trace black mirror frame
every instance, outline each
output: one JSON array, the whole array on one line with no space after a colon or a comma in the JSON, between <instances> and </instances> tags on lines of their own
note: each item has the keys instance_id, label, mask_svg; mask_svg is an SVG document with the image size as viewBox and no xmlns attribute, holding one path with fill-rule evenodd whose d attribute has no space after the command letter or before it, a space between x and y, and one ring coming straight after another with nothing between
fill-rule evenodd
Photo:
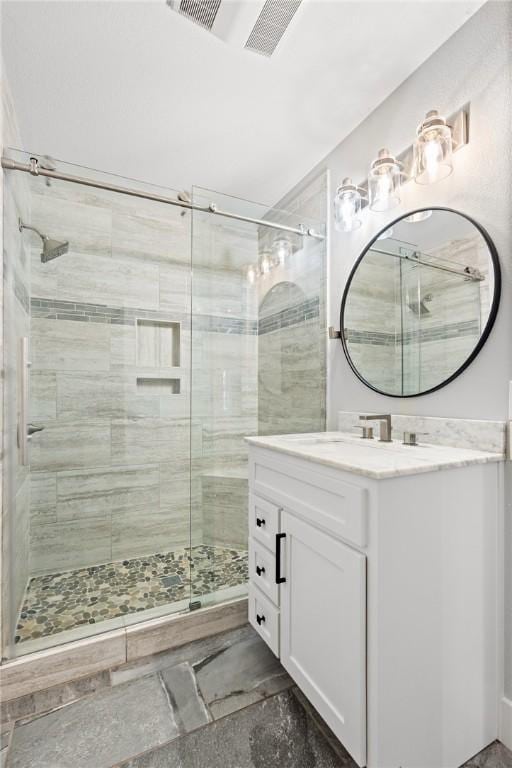
<instances>
[{"instance_id":1,"label":"black mirror frame","mask_svg":"<svg viewBox=\"0 0 512 768\"><path fill-rule=\"evenodd\" d=\"M418 397L432 393L449 384L462 373L474 360L486 342L493 327L496 319L500 302L502 281L500 264L497 250L488 232L476 221L468 215L452 208L437 206L430 206L422 208L415 209L403 214L399 217L388 223L377 233L364 249L356 261L349 275L343 294L340 311L340 340L346 358L353 372L362 383L372 390L387 397L400 398L407 398ZM351 359L344 333L344 320L345 308L351 284L359 265L373 245L384 232L410 215L426 211L443 211L456 214L465 218L479 231L488 246L494 271L494 292L491 308L487 322L478 342L471 353L461 366L446 379L434 387L414 394L392 394L379 389L367 381L359 372Z\"/></svg>"}]
</instances>

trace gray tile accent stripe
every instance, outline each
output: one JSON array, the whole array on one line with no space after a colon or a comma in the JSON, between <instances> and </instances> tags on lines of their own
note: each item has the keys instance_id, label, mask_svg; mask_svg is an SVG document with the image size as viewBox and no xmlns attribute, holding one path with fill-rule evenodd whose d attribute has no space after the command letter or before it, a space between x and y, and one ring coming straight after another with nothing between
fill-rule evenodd
<instances>
[{"instance_id":1,"label":"gray tile accent stripe","mask_svg":"<svg viewBox=\"0 0 512 768\"><path fill-rule=\"evenodd\" d=\"M140 308L124 307L116 307L99 304L90 304L33 297L31 301L31 309L32 317L59 320L73 320L83 322L92 322L123 325L134 325L137 318L150 319L167 319L170 313ZM176 315L181 313L172 313Z\"/></svg>"},{"instance_id":2,"label":"gray tile accent stripe","mask_svg":"<svg viewBox=\"0 0 512 768\"><path fill-rule=\"evenodd\" d=\"M66 320L123 325L134 325L137 318L163 320L168 320L169 312L130 307L118 307L99 304L65 301L37 297L33 297L30 302L32 317L57 320ZM256 321L243 318L211 315L193 315L192 330L227 334L260 335L291 326L319 317L320 311L320 297L314 297ZM188 313L172 313L174 319L179 319L185 327L190 327L190 318Z\"/></svg>"},{"instance_id":3,"label":"gray tile accent stripe","mask_svg":"<svg viewBox=\"0 0 512 768\"><path fill-rule=\"evenodd\" d=\"M118 307L99 304L65 301L34 297L31 301L31 307L32 317L57 320L69 320L81 322L89 322L134 326L137 319L149 319L163 321L168 321L171 314L173 320L179 320L185 328L190 328L190 314L186 313L151 310L134 307ZM196 315L193 319L192 330L197 331L217 332L227 334L257 334L257 322L239 318L210 315Z\"/></svg>"},{"instance_id":4,"label":"gray tile accent stripe","mask_svg":"<svg viewBox=\"0 0 512 768\"><path fill-rule=\"evenodd\" d=\"M403 334L398 334L373 331L360 331L352 329L345 329L345 339L350 342L370 345L387 346L394 346L401 343L407 344L417 342L425 342L451 338L455 337L474 336L479 337L480 333L480 326L478 320L472 320L446 324L422 329L416 331L409 331Z\"/></svg>"},{"instance_id":5,"label":"gray tile accent stripe","mask_svg":"<svg viewBox=\"0 0 512 768\"><path fill-rule=\"evenodd\" d=\"M319 317L320 311L320 301L318 296L306 300L268 316L260 319L258 327L258 334L262 335L277 330L299 324L305 321Z\"/></svg>"}]
</instances>

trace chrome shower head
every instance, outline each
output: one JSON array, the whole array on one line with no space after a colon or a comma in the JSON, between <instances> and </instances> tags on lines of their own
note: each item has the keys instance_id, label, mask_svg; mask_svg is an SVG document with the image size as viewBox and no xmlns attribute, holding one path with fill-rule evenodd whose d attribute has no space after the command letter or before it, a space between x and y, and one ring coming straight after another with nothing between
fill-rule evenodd
<instances>
[{"instance_id":1,"label":"chrome shower head","mask_svg":"<svg viewBox=\"0 0 512 768\"><path fill-rule=\"evenodd\" d=\"M43 243L43 250L40 255L41 261L42 263L46 263L68 252L69 248L69 241L59 241L42 234L39 230L32 226L24 224L20 218L17 225L21 233L24 229L32 231L40 237Z\"/></svg>"},{"instance_id":2,"label":"chrome shower head","mask_svg":"<svg viewBox=\"0 0 512 768\"><path fill-rule=\"evenodd\" d=\"M69 249L69 242L65 241L58 241L43 235L43 251L41 254L41 262L45 263L67 253Z\"/></svg>"}]
</instances>

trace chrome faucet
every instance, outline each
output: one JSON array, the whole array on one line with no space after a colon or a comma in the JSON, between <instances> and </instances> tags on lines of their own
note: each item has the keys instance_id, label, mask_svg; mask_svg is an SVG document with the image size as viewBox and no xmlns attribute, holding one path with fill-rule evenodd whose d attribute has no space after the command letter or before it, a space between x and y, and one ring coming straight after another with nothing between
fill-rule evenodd
<instances>
[{"instance_id":1,"label":"chrome faucet","mask_svg":"<svg viewBox=\"0 0 512 768\"><path fill-rule=\"evenodd\" d=\"M387 414L383 415L360 415L359 418L362 421L378 421L380 425L380 441L385 442L392 442L392 432L391 415Z\"/></svg>"}]
</instances>

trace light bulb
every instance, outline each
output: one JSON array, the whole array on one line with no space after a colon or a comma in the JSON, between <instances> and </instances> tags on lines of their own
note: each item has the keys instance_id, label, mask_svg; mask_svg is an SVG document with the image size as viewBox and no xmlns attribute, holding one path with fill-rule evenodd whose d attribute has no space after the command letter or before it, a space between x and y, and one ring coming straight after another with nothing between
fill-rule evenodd
<instances>
[{"instance_id":1,"label":"light bulb","mask_svg":"<svg viewBox=\"0 0 512 768\"><path fill-rule=\"evenodd\" d=\"M430 182L436 181L439 173L440 164L443 158L443 151L440 142L436 139L432 139L426 142L423 150L425 167L426 172Z\"/></svg>"},{"instance_id":2,"label":"light bulb","mask_svg":"<svg viewBox=\"0 0 512 768\"><path fill-rule=\"evenodd\" d=\"M361 207L361 192L352 182L351 178L345 178L337 190L334 202L335 226L338 231L349 232L354 230L361 226L361 222L358 217Z\"/></svg>"},{"instance_id":3,"label":"light bulb","mask_svg":"<svg viewBox=\"0 0 512 768\"><path fill-rule=\"evenodd\" d=\"M265 253L262 258L260 263L261 269L263 275L267 275L270 271L271 267L271 263L269 258L267 254Z\"/></svg>"},{"instance_id":4,"label":"light bulb","mask_svg":"<svg viewBox=\"0 0 512 768\"><path fill-rule=\"evenodd\" d=\"M250 265L247 270L247 274L246 272L248 282L251 284L255 283L256 275L256 271L253 265Z\"/></svg>"},{"instance_id":5,"label":"light bulb","mask_svg":"<svg viewBox=\"0 0 512 768\"><path fill-rule=\"evenodd\" d=\"M414 145L415 171L415 181L420 184L426 184L433 183L447 177L453 171L452 156L452 135L450 126L446 125L446 121L435 109L427 113L425 120L417 127L417 138Z\"/></svg>"},{"instance_id":6,"label":"light bulb","mask_svg":"<svg viewBox=\"0 0 512 768\"><path fill-rule=\"evenodd\" d=\"M377 158L372 162L368 177L369 199L370 208L375 211L383 212L391 209L400 203L400 190L402 174L400 165L393 155L391 155L388 149L383 148L379 152Z\"/></svg>"},{"instance_id":7,"label":"light bulb","mask_svg":"<svg viewBox=\"0 0 512 768\"><path fill-rule=\"evenodd\" d=\"M376 187L376 200L380 205L383 210L387 209L389 203L389 199L391 190L391 181L387 173L383 173L378 176Z\"/></svg>"}]
</instances>

